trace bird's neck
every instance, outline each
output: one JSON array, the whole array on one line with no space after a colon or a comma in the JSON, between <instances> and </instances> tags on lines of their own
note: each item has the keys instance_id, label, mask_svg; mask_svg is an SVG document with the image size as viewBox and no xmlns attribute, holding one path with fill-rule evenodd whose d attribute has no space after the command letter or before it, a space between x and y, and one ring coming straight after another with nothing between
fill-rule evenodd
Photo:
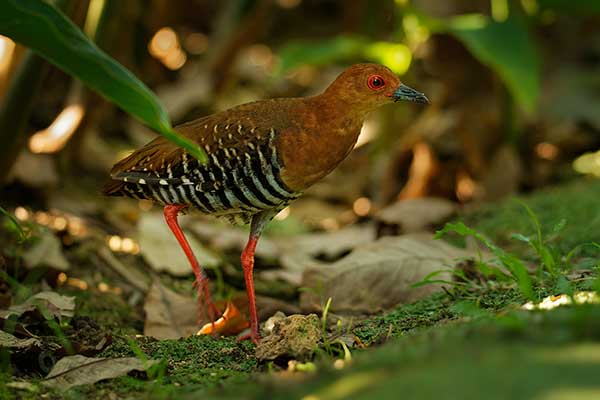
<instances>
[{"instance_id":1,"label":"bird's neck","mask_svg":"<svg viewBox=\"0 0 600 400\"><path fill-rule=\"evenodd\" d=\"M311 108L315 113L320 125L326 128L329 133L339 136L357 136L368 112L358 104L352 102L339 97L327 91L320 95L310 98Z\"/></svg>"},{"instance_id":2,"label":"bird's neck","mask_svg":"<svg viewBox=\"0 0 600 400\"><path fill-rule=\"evenodd\" d=\"M286 167L284 173L284 180L289 187L295 190L301 191L310 186L333 170L350 152L356 143L362 124L367 113L347 103L325 95L304 99L303 106L298 108L297 125L282 135L281 140L287 144L283 146L283 159Z\"/></svg>"}]
</instances>

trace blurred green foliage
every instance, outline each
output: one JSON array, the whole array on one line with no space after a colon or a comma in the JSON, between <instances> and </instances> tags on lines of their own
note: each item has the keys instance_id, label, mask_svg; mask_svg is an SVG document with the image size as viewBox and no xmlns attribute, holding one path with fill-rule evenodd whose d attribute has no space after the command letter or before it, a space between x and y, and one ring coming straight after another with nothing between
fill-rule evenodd
<instances>
[{"instance_id":1,"label":"blurred green foliage","mask_svg":"<svg viewBox=\"0 0 600 400\"><path fill-rule=\"evenodd\" d=\"M448 24L449 32L461 40L477 59L494 70L504 82L517 102L528 112L534 112L539 95L540 81L539 60L536 47L523 20L512 15L504 21L497 22L490 18L482 15L467 15L453 18Z\"/></svg>"},{"instance_id":2,"label":"blurred green foliage","mask_svg":"<svg viewBox=\"0 0 600 400\"><path fill-rule=\"evenodd\" d=\"M0 4L0 33L26 46L66 72L76 77L91 88L178 145L183 147L200 160L206 160L206 155L197 145L176 133L172 128L168 114L154 93L124 67L97 47L83 32L55 7L42 0L2 0Z\"/></svg>"},{"instance_id":3,"label":"blurred green foliage","mask_svg":"<svg viewBox=\"0 0 600 400\"><path fill-rule=\"evenodd\" d=\"M415 45L426 40L431 34L450 34L463 43L476 59L496 73L505 85L517 104L528 113L535 112L539 97L541 60L536 42L532 36L532 32L540 21L539 16L545 12L600 13L600 1L595 0L585 1L548 0L513 2L506 0L492 0L491 5L493 17L482 14L471 14L457 15L443 19L426 15L406 1L396 1L397 12L400 16L400 28L392 34L394 41L380 41L362 36L352 36L346 35L315 41L298 41L286 44L281 47L279 54L280 59L278 73L283 73L303 65L311 65L315 66L338 62L370 61L385 64L398 74L403 75L410 66Z\"/></svg>"},{"instance_id":4,"label":"blurred green foliage","mask_svg":"<svg viewBox=\"0 0 600 400\"><path fill-rule=\"evenodd\" d=\"M600 1L596 0L537 0L537 2L534 1L533 3L539 5L539 9L546 9L555 10L568 13L588 14L589 13L600 13Z\"/></svg>"},{"instance_id":5,"label":"blurred green foliage","mask_svg":"<svg viewBox=\"0 0 600 400\"><path fill-rule=\"evenodd\" d=\"M410 66L412 55L408 47L404 44L384 41L372 42L365 37L345 35L315 42L309 41L298 41L290 43L282 48L279 55L281 60L278 66L277 73L282 74L306 64L317 66L343 61L350 61L354 59L361 59L386 65L397 74L404 74Z\"/></svg>"}]
</instances>

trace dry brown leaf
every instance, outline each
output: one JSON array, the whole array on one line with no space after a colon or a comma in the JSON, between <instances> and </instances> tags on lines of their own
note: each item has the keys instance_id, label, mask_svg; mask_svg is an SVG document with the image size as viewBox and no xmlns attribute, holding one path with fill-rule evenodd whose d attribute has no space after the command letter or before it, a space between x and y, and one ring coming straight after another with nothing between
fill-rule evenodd
<instances>
[{"instance_id":1,"label":"dry brown leaf","mask_svg":"<svg viewBox=\"0 0 600 400\"><path fill-rule=\"evenodd\" d=\"M78 355L61 358L52 369L42 384L60 390L66 390L72 387L87 384L92 384L101 380L114 378L122 376L134 371L146 371L152 366L159 362L155 360L143 361L135 357L119 358L90 358Z\"/></svg>"},{"instance_id":2,"label":"dry brown leaf","mask_svg":"<svg viewBox=\"0 0 600 400\"><path fill-rule=\"evenodd\" d=\"M11 177L24 183L28 186L37 188L44 187L54 187L58 185L59 181L59 175L56 166L57 164L54 159L53 155L47 154L34 154L24 149L20 154L11 171Z\"/></svg>"},{"instance_id":3,"label":"dry brown leaf","mask_svg":"<svg viewBox=\"0 0 600 400\"><path fill-rule=\"evenodd\" d=\"M400 233L410 233L428 230L432 227L446 222L457 210L456 204L448 200L440 198L416 198L397 202L380 210L376 215L376 219L387 225L394 225L399 226Z\"/></svg>"},{"instance_id":4,"label":"dry brown leaf","mask_svg":"<svg viewBox=\"0 0 600 400\"><path fill-rule=\"evenodd\" d=\"M162 214L156 213L144 213L141 217L138 226L138 238L142 255L146 261L155 271L160 272L164 271L174 276L187 276L192 274L193 272L185 255L179 244L165 222ZM192 235L188 234L186 236L195 255L200 265L206 268L216 267L220 264L220 260L205 248Z\"/></svg>"},{"instance_id":5,"label":"dry brown leaf","mask_svg":"<svg viewBox=\"0 0 600 400\"><path fill-rule=\"evenodd\" d=\"M301 306L303 310L320 310L324 300L332 298L331 310L372 313L421 298L441 289L440 285L428 285L417 288L410 287L415 283L422 281L425 276L436 271L452 268L458 259L473 256L469 253L453 247L442 241L434 240L427 234L412 234L399 237L384 237L374 242L358 248L344 258L330 265L324 265L317 269L310 269L305 272L303 286L313 289L302 293L301 298ZM451 280L450 271L439 273L436 279Z\"/></svg>"},{"instance_id":6,"label":"dry brown leaf","mask_svg":"<svg viewBox=\"0 0 600 400\"><path fill-rule=\"evenodd\" d=\"M165 287L158 282L154 282L147 294L144 306L146 317L144 328L144 334L159 339L175 339L192 335L198 330L197 319L197 303L193 298L180 295Z\"/></svg>"},{"instance_id":7,"label":"dry brown leaf","mask_svg":"<svg viewBox=\"0 0 600 400\"><path fill-rule=\"evenodd\" d=\"M29 382L25 381L14 381L6 384L6 387L12 388L13 389L26 391L33 392L37 391L37 386Z\"/></svg>"},{"instance_id":8,"label":"dry brown leaf","mask_svg":"<svg viewBox=\"0 0 600 400\"><path fill-rule=\"evenodd\" d=\"M69 264L62 251L62 243L52 232L47 229L40 229L38 239L31 248L28 249L23 256L25 264L28 268L32 268L40 266L50 267L59 271L65 271L69 270Z\"/></svg>"},{"instance_id":9,"label":"dry brown leaf","mask_svg":"<svg viewBox=\"0 0 600 400\"><path fill-rule=\"evenodd\" d=\"M27 313L37 313L39 309L43 310L43 317L49 319L65 317L69 318L73 317L75 309L75 297L61 295L55 292L47 291L35 294L24 302L18 305L14 305L5 310L0 310L0 318L4 319L13 316L20 317Z\"/></svg>"},{"instance_id":10,"label":"dry brown leaf","mask_svg":"<svg viewBox=\"0 0 600 400\"><path fill-rule=\"evenodd\" d=\"M302 220L305 225L318 227L322 226L322 222L325 220L330 220L341 225L351 222L355 219L355 215L349 206L332 204L329 202L315 198L305 197L294 202L290 207L294 216L299 219Z\"/></svg>"},{"instance_id":11,"label":"dry brown leaf","mask_svg":"<svg viewBox=\"0 0 600 400\"><path fill-rule=\"evenodd\" d=\"M16 350L29 350L35 347L38 348L40 347L42 343L39 339L35 338L20 339L4 331L0 330L0 348L6 348Z\"/></svg>"},{"instance_id":12,"label":"dry brown leaf","mask_svg":"<svg viewBox=\"0 0 600 400\"><path fill-rule=\"evenodd\" d=\"M297 286L301 286L305 269L318 268L324 263L318 259L335 260L356 247L375 240L375 232L372 226L366 226L351 226L332 232L324 232L303 234L275 241L280 249L280 264L283 269L277 270L262 271L258 274L265 279L279 279Z\"/></svg>"}]
</instances>

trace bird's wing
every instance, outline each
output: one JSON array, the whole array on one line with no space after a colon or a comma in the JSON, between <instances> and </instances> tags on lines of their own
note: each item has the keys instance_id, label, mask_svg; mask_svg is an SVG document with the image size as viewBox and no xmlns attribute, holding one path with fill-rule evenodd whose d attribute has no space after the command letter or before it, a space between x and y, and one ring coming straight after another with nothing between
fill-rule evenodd
<instances>
[{"instance_id":1,"label":"bird's wing","mask_svg":"<svg viewBox=\"0 0 600 400\"><path fill-rule=\"evenodd\" d=\"M201 164L182 148L161 137L155 139L116 164L111 171L112 182L104 187L103 192L109 195L118 195L125 184L132 183L151 185L195 185L195 190L203 192L216 192L224 190L234 190L251 185L275 188L274 198L262 199L265 204L276 203L276 199L293 195L281 180L279 173L280 162L275 145L276 133L275 128L266 128L264 122L259 129L251 118L240 118L240 113L235 113L235 119L231 118L230 114L222 113L213 115L181 125L175 128L178 132L194 141L207 152L208 160L207 164Z\"/></svg>"}]
</instances>

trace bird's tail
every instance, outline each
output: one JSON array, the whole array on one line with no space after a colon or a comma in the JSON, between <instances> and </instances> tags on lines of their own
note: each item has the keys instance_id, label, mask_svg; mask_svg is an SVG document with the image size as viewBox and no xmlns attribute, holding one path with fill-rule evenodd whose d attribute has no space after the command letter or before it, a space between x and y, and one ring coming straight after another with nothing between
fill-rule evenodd
<instances>
[{"instance_id":1,"label":"bird's tail","mask_svg":"<svg viewBox=\"0 0 600 400\"><path fill-rule=\"evenodd\" d=\"M110 181L109 181L103 186L101 190L102 194L109 196L122 196L123 194L123 190L125 182L117 180L112 180Z\"/></svg>"}]
</instances>

